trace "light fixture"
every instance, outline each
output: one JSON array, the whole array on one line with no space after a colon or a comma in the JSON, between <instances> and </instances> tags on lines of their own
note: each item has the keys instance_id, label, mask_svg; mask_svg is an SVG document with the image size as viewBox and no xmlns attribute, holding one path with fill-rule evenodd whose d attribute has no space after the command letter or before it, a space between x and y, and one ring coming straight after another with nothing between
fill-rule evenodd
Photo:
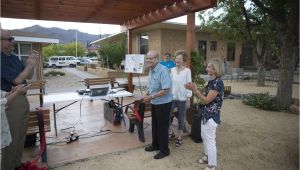
<instances>
[{"instance_id":1,"label":"light fixture","mask_svg":"<svg viewBox=\"0 0 300 170\"><path fill-rule=\"evenodd\" d=\"M176 7L176 2L172 5L175 7Z\"/></svg>"}]
</instances>

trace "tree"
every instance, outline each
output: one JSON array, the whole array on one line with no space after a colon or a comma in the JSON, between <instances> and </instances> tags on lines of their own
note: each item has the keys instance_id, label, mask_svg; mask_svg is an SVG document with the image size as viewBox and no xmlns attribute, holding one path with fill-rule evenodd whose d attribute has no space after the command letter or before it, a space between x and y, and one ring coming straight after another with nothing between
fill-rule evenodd
<instances>
[{"instance_id":1,"label":"tree","mask_svg":"<svg viewBox=\"0 0 300 170\"><path fill-rule=\"evenodd\" d=\"M124 60L126 52L126 48L125 41L122 41L111 44L105 44L101 45L101 48L99 49L99 53L101 57L102 61L100 61L106 65L108 64L109 67L113 67L115 65L118 67L120 67L122 60Z\"/></svg>"},{"instance_id":2,"label":"tree","mask_svg":"<svg viewBox=\"0 0 300 170\"><path fill-rule=\"evenodd\" d=\"M44 60L48 60L51 56L59 56L64 55L64 49L63 45L57 44L53 44L42 48L42 52L44 59Z\"/></svg>"},{"instance_id":3,"label":"tree","mask_svg":"<svg viewBox=\"0 0 300 170\"><path fill-rule=\"evenodd\" d=\"M76 42L74 42L67 44L63 45L64 53L64 55L69 56L76 56ZM84 54L85 50L84 46L82 46L84 45L78 42L77 45L77 56L82 56Z\"/></svg>"},{"instance_id":4,"label":"tree","mask_svg":"<svg viewBox=\"0 0 300 170\"><path fill-rule=\"evenodd\" d=\"M42 53L45 60L52 56L76 56L76 43L74 42L67 44L53 44L42 48ZM85 50L84 46L80 43L78 43L77 46L77 56L81 56L84 54Z\"/></svg>"},{"instance_id":5,"label":"tree","mask_svg":"<svg viewBox=\"0 0 300 170\"><path fill-rule=\"evenodd\" d=\"M265 62L264 60L267 55L276 55L280 57L279 76L277 91L277 96L276 96L278 104L281 108L286 109L289 107L292 101L292 85L294 76L295 60L299 50L298 44L299 30L299 0L287 0L283 1L269 0L220 0L219 6L224 12L217 16L210 16L208 22L204 24L207 28L214 28L218 30L222 30L221 34L230 39L243 39L251 43L255 49L254 53L258 59L258 85L264 85L262 84L264 77L264 66Z\"/></svg>"},{"instance_id":6,"label":"tree","mask_svg":"<svg viewBox=\"0 0 300 170\"><path fill-rule=\"evenodd\" d=\"M89 52L87 55L87 57L97 57L98 56L96 52Z\"/></svg>"},{"instance_id":7,"label":"tree","mask_svg":"<svg viewBox=\"0 0 300 170\"><path fill-rule=\"evenodd\" d=\"M280 51L280 67L278 84L277 91L277 97L276 95L277 102L282 108L287 109L291 105L292 101L292 88L294 73L296 59L299 53L299 0L294 0L274 1L268 0L262 1L256 0L252 0L255 5L265 13L274 23L274 29L277 33L277 39L279 43Z\"/></svg>"},{"instance_id":8,"label":"tree","mask_svg":"<svg viewBox=\"0 0 300 170\"><path fill-rule=\"evenodd\" d=\"M265 70L265 60L267 55L270 55L271 47L274 42L272 39L273 35L270 22L269 22L267 17L263 15L262 11L257 8L249 3L249 1L241 0L220 0L218 7L214 11L220 10L225 12L215 16L211 14L208 22L201 25L206 29L212 29L217 30L216 33L221 35L221 36L229 41L244 41L249 44L253 47L253 53L257 59L257 71L258 77L257 82L257 86L264 86ZM204 21L203 17L199 18L202 22Z\"/></svg>"}]
</instances>

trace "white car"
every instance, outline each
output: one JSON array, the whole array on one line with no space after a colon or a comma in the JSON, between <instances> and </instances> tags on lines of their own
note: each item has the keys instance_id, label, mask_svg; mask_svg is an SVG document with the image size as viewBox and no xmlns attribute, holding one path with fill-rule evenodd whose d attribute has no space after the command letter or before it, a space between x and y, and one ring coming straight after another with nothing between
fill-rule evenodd
<instances>
[{"instance_id":1,"label":"white car","mask_svg":"<svg viewBox=\"0 0 300 170\"><path fill-rule=\"evenodd\" d=\"M60 67L68 66L71 67L76 67L77 65L78 60L73 56L53 56L49 58L48 66L53 68Z\"/></svg>"}]
</instances>

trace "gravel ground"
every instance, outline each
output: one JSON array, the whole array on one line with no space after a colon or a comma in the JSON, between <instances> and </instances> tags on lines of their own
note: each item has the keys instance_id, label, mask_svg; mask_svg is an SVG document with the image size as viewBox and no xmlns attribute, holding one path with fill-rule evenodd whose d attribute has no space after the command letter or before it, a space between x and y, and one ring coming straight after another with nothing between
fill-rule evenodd
<instances>
[{"instance_id":1,"label":"gravel ground","mask_svg":"<svg viewBox=\"0 0 300 170\"><path fill-rule=\"evenodd\" d=\"M232 169L236 170L245 169L254 170L258 169L281 170L295 170L299 169L299 116L285 112L274 112L261 110L242 104L241 100L234 100L226 99L223 104L221 116L222 123L217 130L218 169ZM175 147L175 141L170 142L171 155L161 160L153 160L154 153L145 153L143 148L135 148L120 152L97 156L85 160L77 161L61 167L53 168L59 170L69 170L122 169L196 169L201 169L206 166L195 163L203 152L203 145L192 142L188 136L183 139L183 144L180 148ZM81 87L84 88L82 78L78 78L62 69L58 71L66 72L66 76L60 77L47 77L46 92L57 92L77 89ZM224 81L225 85L232 87L232 93L237 93L241 94L269 92L272 96L276 94L276 83L271 83L267 82L265 87L256 87L256 82L236 82ZM299 84L293 84L293 97L299 98ZM45 72L51 70L47 69Z\"/></svg>"}]
</instances>

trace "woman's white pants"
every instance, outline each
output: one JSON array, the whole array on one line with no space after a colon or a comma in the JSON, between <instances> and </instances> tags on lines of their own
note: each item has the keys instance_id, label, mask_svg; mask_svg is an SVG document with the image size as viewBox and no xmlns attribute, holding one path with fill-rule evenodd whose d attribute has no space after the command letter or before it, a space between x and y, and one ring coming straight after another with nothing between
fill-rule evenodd
<instances>
[{"instance_id":1,"label":"woman's white pants","mask_svg":"<svg viewBox=\"0 0 300 170\"><path fill-rule=\"evenodd\" d=\"M203 142L205 154L206 155L208 156L208 165L211 166L216 166L217 164L217 157L216 140L216 130L217 126L218 126L213 119L209 119L204 125L202 121L201 122L201 135Z\"/></svg>"}]
</instances>

